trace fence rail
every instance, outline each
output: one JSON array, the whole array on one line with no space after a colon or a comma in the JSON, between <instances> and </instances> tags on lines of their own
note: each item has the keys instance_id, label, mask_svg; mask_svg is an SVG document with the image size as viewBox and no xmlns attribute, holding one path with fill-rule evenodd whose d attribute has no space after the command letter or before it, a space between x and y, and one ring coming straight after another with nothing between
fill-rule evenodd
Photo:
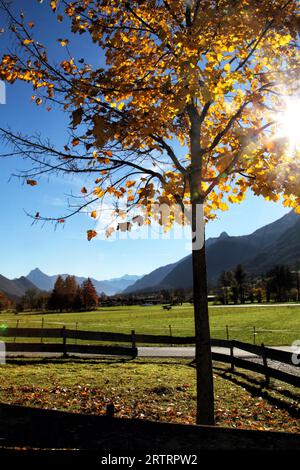
<instances>
[{"instance_id":1,"label":"fence rail","mask_svg":"<svg viewBox=\"0 0 300 470\"><path fill-rule=\"evenodd\" d=\"M68 353L83 354L128 356L133 358L137 357L137 344L144 344L193 345L196 337L138 334L133 329L131 334L75 330L63 328L7 328L1 332L1 336L13 338L15 342L6 342L6 352L62 353L65 357ZM236 367L247 369L264 375L268 384L270 378L275 378L300 388L300 376L272 367L268 361L275 361L281 364L297 367L292 360L293 353L266 347L234 340L212 339L211 343L212 347L219 347L228 349L228 354L221 352L213 352L212 356L214 360L230 364L232 370ZM15 338L42 338L61 339L62 343L24 342L16 342ZM261 359L260 363L233 355L236 349L244 351ZM116 345L88 344L77 344L77 340L117 343L130 343L132 346ZM76 340L76 344L68 343L68 339Z\"/></svg>"}]
</instances>

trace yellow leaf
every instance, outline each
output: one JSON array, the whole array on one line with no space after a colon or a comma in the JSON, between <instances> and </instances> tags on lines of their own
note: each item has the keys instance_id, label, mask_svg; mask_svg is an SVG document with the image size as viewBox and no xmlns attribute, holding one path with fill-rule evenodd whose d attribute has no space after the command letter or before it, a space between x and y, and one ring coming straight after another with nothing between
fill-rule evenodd
<instances>
[{"instance_id":1,"label":"yellow leaf","mask_svg":"<svg viewBox=\"0 0 300 470\"><path fill-rule=\"evenodd\" d=\"M91 217L96 219L97 217L97 211L95 210L93 211L92 211L90 215L91 215Z\"/></svg>"},{"instance_id":2,"label":"yellow leaf","mask_svg":"<svg viewBox=\"0 0 300 470\"><path fill-rule=\"evenodd\" d=\"M226 65L225 63L224 70L224 71L229 72L231 69L231 67L229 63L227 63Z\"/></svg>"},{"instance_id":3,"label":"yellow leaf","mask_svg":"<svg viewBox=\"0 0 300 470\"><path fill-rule=\"evenodd\" d=\"M288 44L291 40L292 38L289 34L287 35L286 35L280 38L279 43L280 46L284 46Z\"/></svg>"},{"instance_id":4,"label":"yellow leaf","mask_svg":"<svg viewBox=\"0 0 300 470\"><path fill-rule=\"evenodd\" d=\"M66 46L69 44L69 40L67 39L58 39L59 43L60 41L61 46L65 47Z\"/></svg>"},{"instance_id":5,"label":"yellow leaf","mask_svg":"<svg viewBox=\"0 0 300 470\"><path fill-rule=\"evenodd\" d=\"M23 41L23 45L28 45L32 43L33 41L34 40L26 39L24 40Z\"/></svg>"},{"instance_id":6,"label":"yellow leaf","mask_svg":"<svg viewBox=\"0 0 300 470\"><path fill-rule=\"evenodd\" d=\"M95 195L100 198L104 196L103 195L105 194L105 191L100 188L95 188L94 191L94 195Z\"/></svg>"},{"instance_id":7,"label":"yellow leaf","mask_svg":"<svg viewBox=\"0 0 300 470\"><path fill-rule=\"evenodd\" d=\"M57 0L51 0L50 2L50 6L53 12L55 12L57 8Z\"/></svg>"}]
</instances>

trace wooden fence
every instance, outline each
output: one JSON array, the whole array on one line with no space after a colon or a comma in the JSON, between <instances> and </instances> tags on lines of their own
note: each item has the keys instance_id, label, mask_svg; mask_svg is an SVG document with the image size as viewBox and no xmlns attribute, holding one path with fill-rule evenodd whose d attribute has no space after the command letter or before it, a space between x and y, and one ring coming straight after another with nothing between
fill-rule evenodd
<instances>
[{"instance_id":1,"label":"wooden fence","mask_svg":"<svg viewBox=\"0 0 300 470\"><path fill-rule=\"evenodd\" d=\"M61 463L61 455L57 455L58 449L63 449L69 454L75 448L77 463L80 456L80 450L88 451L83 462L83 468L87 468L88 457L93 450L98 458L92 468L101 468L100 457L108 454L117 455L160 454L193 454L203 451L210 451L208 456L210 463L215 450L230 450L300 450L300 435L286 432L277 432L223 428L218 426L197 426L189 424L166 423L134 419L118 418L35 408L4 404L0 404L1 468L6 468L3 464L3 450L17 448L22 449L20 463L22 468L30 449L45 449L50 449L50 462L56 464ZM48 451L44 460L48 469L49 456ZM133 466L139 468L139 464ZM198 463L199 467L202 461Z\"/></svg>"},{"instance_id":2,"label":"wooden fence","mask_svg":"<svg viewBox=\"0 0 300 470\"><path fill-rule=\"evenodd\" d=\"M229 354L215 352L211 353L214 360L230 364L232 372L236 366L237 367L263 374L265 377L266 385L269 385L270 377L298 387L300 387L300 375L296 375L279 369L274 362L281 366L285 365L294 367L298 367L293 361L293 353L268 347L263 344L260 346L246 343L234 340L228 341L229 340L212 339L212 346L227 348L229 349ZM256 355L252 358L261 361L257 362L248 357L239 357L235 355L236 349L245 351L252 355Z\"/></svg>"},{"instance_id":3,"label":"wooden fence","mask_svg":"<svg viewBox=\"0 0 300 470\"><path fill-rule=\"evenodd\" d=\"M137 350L134 344L132 336L112 333L101 333L90 331L69 330L64 327L62 328L8 328L1 332L1 336L5 337L13 338L14 342L5 342L5 352L47 353L61 353L65 358L69 354L98 355L127 356L133 358L137 357ZM68 343L67 339L76 339L92 341L111 342L109 343L119 342L123 343L130 342L131 346L93 344L74 344ZM16 342L16 338L36 338L42 340L39 342ZM45 338L50 339L61 339L61 343L43 342Z\"/></svg>"},{"instance_id":4,"label":"wooden fence","mask_svg":"<svg viewBox=\"0 0 300 470\"><path fill-rule=\"evenodd\" d=\"M131 334L75 330L64 328L8 328L1 331L1 336L13 338L13 342L6 342L6 352L60 353L65 357L69 354L80 354L126 356L133 358L137 357L137 344L176 345L192 345L196 342L194 337L181 337L169 335L157 335L137 334L133 329ZM300 388L300 376L275 368L273 360L280 364L296 367L293 363L293 353L275 349L268 347L250 344L234 340L212 339L210 344L214 347L226 348L229 352L212 352L213 360L230 364L231 370L237 367L253 371L265 375L267 385L272 377ZM255 355L259 362L246 357L239 357L235 354L237 349L247 352L251 355ZM77 340L95 342L101 342L118 343L113 345L93 344L77 344ZM39 338L41 342L16 342L16 338ZM61 339L61 343L42 342L47 338ZM124 346L124 343L130 343L130 346ZM67 341L73 339L73 344Z\"/></svg>"}]
</instances>

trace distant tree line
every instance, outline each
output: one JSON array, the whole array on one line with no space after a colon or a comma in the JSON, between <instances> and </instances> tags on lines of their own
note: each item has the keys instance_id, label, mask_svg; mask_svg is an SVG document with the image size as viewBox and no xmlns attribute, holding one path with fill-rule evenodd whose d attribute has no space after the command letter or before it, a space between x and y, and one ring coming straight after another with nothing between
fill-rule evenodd
<instances>
[{"instance_id":1,"label":"distant tree line","mask_svg":"<svg viewBox=\"0 0 300 470\"><path fill-rule=\"evenodd\" d=\"M4 293L0 292L0 311L4 311L14 307L18 313L26 310L55 311L63 312L68 311L81 311L90 310L98 306L129 305L138 305L145 302L175 305L180 305L184 302L193 302L191 289L185 290L181 288L169 290L163 289L155 293L133 294L118 294L110 297L102 293L99 297L92 282L89 278L80 286L73 275L65 278L59 275L51 292L44 292L37 289L28 289L22 298L15 303L7 297ZM259 277L246 272L243 266L239 264L232 271L224 271L220 276L216 285L209 285L209 291L217 301L223 304L241 304L248 303L300 301L300 271L291 269L284 265L278 265Z\"/></svg>"},{"instance_id":2,"label":"distant tree line","mask_svg":"<svg viewBox=\"0 0 300 470\"><path fill-rule=\"evenodd\" d=\"M36 289L29 289L16 305L17 313L26 310L44 310L64 312L69 311L81 311L90 310L98 306L98 295L90 278L84 281L82 285L78 284L74 276L68 276L64 279L61 275L57 277L52 293L42 292Z\"/></svg>"},{"instance_id":3,"label":"distant tree line","mask_svg":"<svg viewBox=\"0 0 300 470\"><path fill-rule=\"evenodd\" d=\"M234 304L249 302L275 302L300 301L300 271L292 271L288 266L278 265L271 269L265 274L258 277L251 275L245 271L242 265L239 264L234 270L223 272L219 278L217 289L217 298L223 304L235 303Z\"/></svg>"},{"instance_id":4,"label":"distant tree line","mask_svg":"<svg viewBox=\"0 0 300 470\"><path fill-rule=\"evenodd\" d=\"M208 291L213 301L223 304L236 304L270 302L277 302L300 301L300 270L292 270L287 266L279 264L264 274L258 276L247 272L241 264L238 264L235 269L222 272L216 284L209 283L208 287ZM193 294L191 289L176 288L178 289L165 289L155 292L149 292L134 294L120 294L108 297L103 294L100 298L100 305L106 306L123 305L140 305L144 303L180 305L185 302L193 302Z\"/></svg>"},{"instance_id":5,"label":"distant tree line","mask_svg":"<svg viewBox=\"0 0 300 470\"><path fill-rule=\"evenodd\" d=\"M191 291L184 290L183 288L179 288L175 289L171 289L169 290L163 289L157 292L142 293L134 294L119 294L109 297L102 293L99 299L100 305L105 306L124 305L122 306L131 305L140 305L144 303L164 304L164 303L172 305L182 305L182 303L188 301L191 297Z\"/></svg>"}]
</instances>

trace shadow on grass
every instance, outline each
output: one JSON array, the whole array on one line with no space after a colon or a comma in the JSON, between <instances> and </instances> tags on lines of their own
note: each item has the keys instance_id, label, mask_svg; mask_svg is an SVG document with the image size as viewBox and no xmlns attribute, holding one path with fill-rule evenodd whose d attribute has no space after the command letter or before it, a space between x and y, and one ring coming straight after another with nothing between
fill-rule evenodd
<instances>
[{"instance_id":1,"label":"shadow on grass","mask_svg":"<svg viewBox=\"0 0 300 470\"><path fill-rule=\"evenodd\" d=\"M7 364L22 366L34 365L36 364L40 365L47 364L87 364L107 364L105 365L114 364L121 364L131 362L135 359L131 357L93 358L84 358L73 356L69 356L66 358L62 357L40 358L30 358L23 356L25 357L12 358L8 358L6 361Z\"/></svg>"},{"instance_id":2,"label":"shadow on grass","mask_svg":"<svg viewBox=\"0 0 300 470\"><path fill-rule=\"evenodd\" d=\"M260 397L264 399L270 404L286 411L290 414L291 417L300 418L300 409L294 404L284 400L284 397L298 402L299 396L296 391L294 392L286 389L284 390L279 389L270 385L267 389L264 379L254 378L240 371L235 370L233 373L231 370L215 366L214 369L215 373L219 375L223 379L242 387L250 393L254 397ZM279 396L275 396L271 393L275 393Z\"/></svg>"}]
</instances>

